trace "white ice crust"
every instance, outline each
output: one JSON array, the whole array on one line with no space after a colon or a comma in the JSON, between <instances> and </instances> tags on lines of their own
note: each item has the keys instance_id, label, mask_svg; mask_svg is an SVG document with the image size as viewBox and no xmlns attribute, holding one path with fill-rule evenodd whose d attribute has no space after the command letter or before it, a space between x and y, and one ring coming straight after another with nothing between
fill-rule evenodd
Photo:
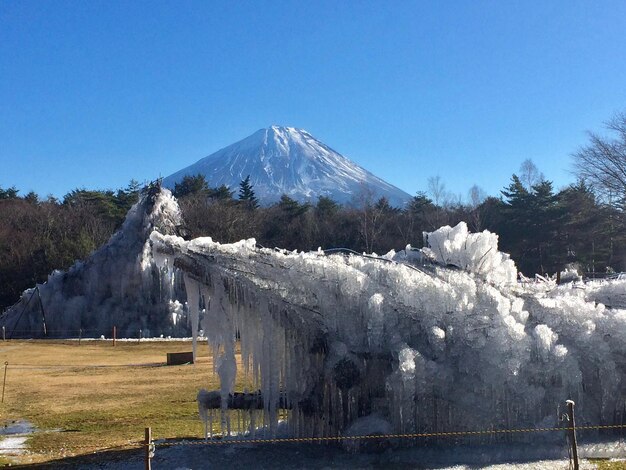
<instances>
[{"instance_id":1,"label":"white ice crust","mask_svg":"<svg viewBox=\"0 0 626 470\"><path fill-rule=\"evenodd\" d=\"M199 319L214 353L224 402L232 391L236 374L244 374L262 394L266 408L262 420L254 412L242 423L254 433L259 425L269 434L276 433L281 398L289 404L288 425L294 435L335 435L349 430L352 423L386 422L394 432L431 431L557 425L558 409L569 397L577 402L577 420L582 423L609 423L622 408L626 397L626 312L619 300L626 294L623 280L585 287L577 284L558 286L553 282L518 283L515 266L506 254L497 251L497 235L487 232L471 234L464 223L426 234L427 248L419 252L409 249L377 259L353 255L295 252L257 248L253 239L224 246L207 238L188 241L155 233L150 237L154 252L170 258L164 266L182 265L190 301L188 307ZM236 336L240 337L242 365L235 363ZM222 413L221 419L227 432L231 431L228 415ZM597 299L611 299L616 308L608 308Z\"/></svg>"}]
</instances>

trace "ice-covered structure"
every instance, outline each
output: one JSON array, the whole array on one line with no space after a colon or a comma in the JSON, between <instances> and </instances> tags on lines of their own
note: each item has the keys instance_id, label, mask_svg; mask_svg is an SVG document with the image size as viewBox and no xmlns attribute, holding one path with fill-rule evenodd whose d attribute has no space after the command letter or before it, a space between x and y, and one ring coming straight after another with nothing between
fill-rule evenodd
<instances>
[{"instance_id":1,"label":"ice-covered structure","mask_svg":"<svg viewBox=\"0 0 626 470\"><path fill-rule=\"evenodd\" d=\"M67 272L55 271L49 277L47 282L24 292L19 302L7 310L0 318L0 325L4 326L7 337L59 337L78 336L80 331L85 336L111 335L112 327L117 326L117 335L137 337L140 329L145 336L162 334L175 335L188 334L189 328L186 321L173 322L173 317L184 314L178 304L168 304L171 292L162 288L161 277L154 267L148 239L153 231L171 235L180 233L181 220L179 207L169 191L160 189L160 184L156 183L144 189L140 200L129 212L120 230L114 234L108 242L96 251L85 261L76 262Z\"/></svg>"},{"instance_id":2,"label":"ice-covered structure","mask_svg":"<svg viewBox=\"0 0 626 470\"><path fill-rule=\"evenodd\" d=\"M40 289L49 333L94 328L105 334L116 324L121 334L135 335L140 328L153 334L186 335L188 326L195 336L202 329L212 350L221 390L199 392L200 411L207 423L221 421L224 433L242 427L276 434L281 416L294 436L356 435L365 432L421 432L557 425L557 407L567 399L576 400L578 424L621 423L626 416L626 282L583 283L518 282L516 269L509 257L497 250L497 235L487 232L470 235L464 223L426 234L427 249L391 252L382 257L336 252L295 252L257 247L253 239L231 244L219 244L206 237L188 241L178 236L181 212L169 192L153 186L131 210L121 230L84 263L78 263L66 273L54 273ZM8 330L42 333L42 314L36 302L27 303L34 292L30 291L0 321ZM248 390L234 390L237 375L247 376ZM228 407L240 410L238 424L229 422ZM241 362L236 361L236 348L241 350Z\"/></svg>"},{"instance_id":3,"label":"ice-covered structure","mask_svg":"<svg viewBox=\"0 0 626 470\"><path fill-rule=\"evenodd\" d=\"M558 425L558 406L568 399L576 400L579 423L612 423L623 419L626 394L626 311L601 304L595 300L609 296L610 287L560 286L550 282L529 285L517 283L514 263L497 250L497 236L488 232L469 234L464 223L425 235L429 245L425 251L406 250L379 258L349 254L303 253L257 247L253 239L223 246L207 238L186 241L178 237L152 233L154 258L171 285L177 276L184 279L192 325L200 324L212 348L222 390L210 392L201 391L198 397L202 417L211 422L222 420L224 433L231 430L226 408L249 409L250 417L242 422L251 428L261 424L269 434L276 432L279 409L284 409L290 433L300 436L330 436L359 432L370 423L377 423L373 432L426 432ZM254 394L234 393L235 375L244 374L253 384ZM240 339L242 366L238 370L235 358L236 338ZM623 294L624 284L614 285Z\"/></svg>"}]
</instances>

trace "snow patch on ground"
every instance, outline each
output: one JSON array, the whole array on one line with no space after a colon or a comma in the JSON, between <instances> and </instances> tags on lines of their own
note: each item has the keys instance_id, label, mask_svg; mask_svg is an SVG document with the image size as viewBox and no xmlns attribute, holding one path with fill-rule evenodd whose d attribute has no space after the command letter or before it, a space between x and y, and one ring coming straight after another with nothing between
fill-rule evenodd
<instances>
[{"instance_id":1,"label":"snow patch on ground","mask_svg":"<svg viewBox=\"0 0 626 470\"><path fill-rule=\"evenodd\" d=\"M5 422L0 429L0 455L19 455L24 453L26 448L26 441L35 429L33 425L27 421L23 420L17 420L19 421Z\"/></svg>"},{"instance_id":2,"label":"snow patch on ground","mask_svg":"<svg viewBox=\"0 0 626 470\"><path fill-rule=\"evenodd\" d=\"M0 441L0 454L5 455L19 455L24 453L28 436L13 436L11 437L7 437L1 440Z\"/></svg>"}]
</instances>

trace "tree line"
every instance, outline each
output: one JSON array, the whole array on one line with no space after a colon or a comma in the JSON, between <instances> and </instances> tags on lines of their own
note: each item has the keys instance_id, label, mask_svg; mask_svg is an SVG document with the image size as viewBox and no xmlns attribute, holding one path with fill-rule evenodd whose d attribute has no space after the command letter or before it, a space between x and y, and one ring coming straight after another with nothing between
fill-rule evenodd
<instances>
[{"instance_id":1,"label":"tree line","mask_svg":"<svg viewBox=\"0 0 626 470\"><path fill-rule=\"evenodd\" d=\"M358 195L352 204L343 206L323 195L313 202L300 202L284 195L274 204L264 207L260 205L249 178L244 178L235 192L226 186L211 188L202 175L187 176L173 188L180 205L187 230L191 237L208 236L225 244L245 238L255 238L260 246L304 250L342 247L361 252L385 253L391 249L404 249L408 243L417 248L423 245L422 233L465 220L472 231L488 230L498 234L501 251L510 253L519 270L526 275L555 273L569 266L592 276L626 269L626 178L619 180L626 171L626 117L619 115L609 122L609 130L617 133L616 139L591 134L589 144L574 155L579 177L577 182L557 191L530 160L526 160L503 188L499 197L487 197L477 185L471 189L466 201L452 197L439 177L430 178L427 192L418 192L404 208L392 207L385 198L377 198L365 191ZM31 192L22 197L16 187L0 190L0 311L14 303L24 289L46 280L49 273L55 269L67 269L76 259L84 259L111 236L121 225L127 211L138 198L141 184L132 180L126 188L110 191L74 189L61 200L51 197L43 199ZM595 160L594 172L588 170Z\"/></svg>"},{"instance_id":2,"label":"tree line","mask_svg":"<svg viewBox=\"0 0 626 470\"><path fill-rule=\"evenodd\" d=\"M551 182L543 179L525 185L515 173L499 198L487 197L464 203L446 201L437 205L427 193L417 193L404 208L392 207L385 198L372 199L368 194L362 195L358 205L342 206L327 197L320 197L315 204L299 202L284 194L277 203L267 207L260 207L246 198L241 190L238 198L226 188L209 188L201 175L187 178L202 183L196 191L177 193L190 236L210 236L221 243L254 237L261 246L305 250L336 247L383 254L392 249L404 249L408 243L417 248L423 245L423 232L433 231L444 225L454 225L464 220L473 231L488 230L499 234L500 249L511 254L519 269L526 275L555 273L569 266L589 275L597 275L626 268L626 217L621 209L603 202L583 179L557 192Z\"/></svg>"}]
</instances>

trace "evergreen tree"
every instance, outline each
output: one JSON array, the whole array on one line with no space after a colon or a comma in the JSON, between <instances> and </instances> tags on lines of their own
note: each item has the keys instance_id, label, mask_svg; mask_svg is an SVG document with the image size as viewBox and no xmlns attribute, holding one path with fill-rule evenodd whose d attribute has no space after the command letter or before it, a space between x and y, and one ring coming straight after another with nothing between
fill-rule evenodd
<instances>
[{"instance_id":1,"label":"evergreen tree","mask_svg":"<svg viewBox=\"0 0 626 470\"><path fill-rule=\"evenodd\" d=\"M502 209L502 218L495 231L500 235L501 249L506 252L510 253L521 271L529 276L535 273L544 274L562 269L565 259L560 226L562 222L562 212L557 204L557 198L553 192L552 183L545 180L541 181L528 190L515 173L508 187L501 191L505 199Z\"/></svg>"},{"instance_id":2,"label":"evergreen tree","mask_svg":"<svg viewBox=\"0 0 626 470\"><path fill-rule=\"evenodd\" d=\"M226 185L222 184L222 185L216 188L210 188L208 192L208 198L218 201L228 201L232 199L233 193Z\"/></svg>"},{"instance_id":3,"label":"evergreen tree","mask_svg":"<svg viewBox=\"0 0 626 470\"><path fill-rule=\"evenodd\" d=\"M240 182L239 199L243 205L247 208L251 210L257 209L260 206L253 190L253 186L250 182L250 176L248 175L245 179Z\"/></svg>"},{"instance_id":4,"label":"evergreen tree","mask_svg":"<svg viewBox=\"0 0 626 470\"><path fill-rule=\"evenodd\" d=\"M529 228L530 232L531 250L534 255L538 267L536 271L542 273L560 272L566 263L566 253L564 247L562 225L564 221L562 210L557 204L558 198L554 193L552 183L546 179L533 186L530 201L530 210L533 215Z\"/></svg>"},{"instance_id":5,"label":"evergreen tree","mask_svg":"<svg viewBox=\"0 0 626 470\"><path fill-rule=\"evenodd\" d=\"M115 194L110 190L88 190L82 188L73 190L64 196L63 204L64 206L82 210L107 220L113 222L116 228L121 224L130 206L121 202Z\"/></svg>"},{"instance_id":6,"label":"evergreen tree","mask_svg":"<svg viewBox=\"0 0 626 470\"><path fill-rule=\"evenodd\" d=\"M4 188L0 187L0 199L14 199L18 197L17 195L19 191L15 186L11 187L7 189L2 189Z\"/></svg>"},{"instance_id":7,"label":"evergreen tree","mask_svg":"<svg viewBox=\"0 0 626 470\"><path fill-rule=\"evenodd\" d=\"M39 202L39 196L34 191L30 191L25 197L24 195L24 200L32 204L38 204Z\"/></svg>"},{"instance_id":8,"label":"evergreen tree","mask_svg":"<svg viewBox=\"0 0 626 470\"><path fill-rule=\"evenodd\" d=\"M204 175L198 174L194 176L184 176L180 183L175 183L174 189L172 193L176 198L180 198L194 194L209 195L209 188Z\"/></svg>"},{"instance_id":9,"label":"evergreen tree","mask_svg":"<svg viewBox=\"0 0 626 470\"><path fill-rule=\"evenodd\" d=\"M320 217L328 217L336 214L340 207L334 200L329 197L325 196L319 196L317 204L315 208L316 214Z\"/></svg>"},{"instance_id":10,"label":"evergreen tree","mask_svg":"<svg viewBox=\"0 0 626 470\"><path fill-rule=\"evenodd\" d=\"M291 198L285 194L283 194L278 204L278 206L285 215L290 219L297 217L305 213L311 206L307 203L301 204L297 201Z\"/></svg>"}]
</instances>

